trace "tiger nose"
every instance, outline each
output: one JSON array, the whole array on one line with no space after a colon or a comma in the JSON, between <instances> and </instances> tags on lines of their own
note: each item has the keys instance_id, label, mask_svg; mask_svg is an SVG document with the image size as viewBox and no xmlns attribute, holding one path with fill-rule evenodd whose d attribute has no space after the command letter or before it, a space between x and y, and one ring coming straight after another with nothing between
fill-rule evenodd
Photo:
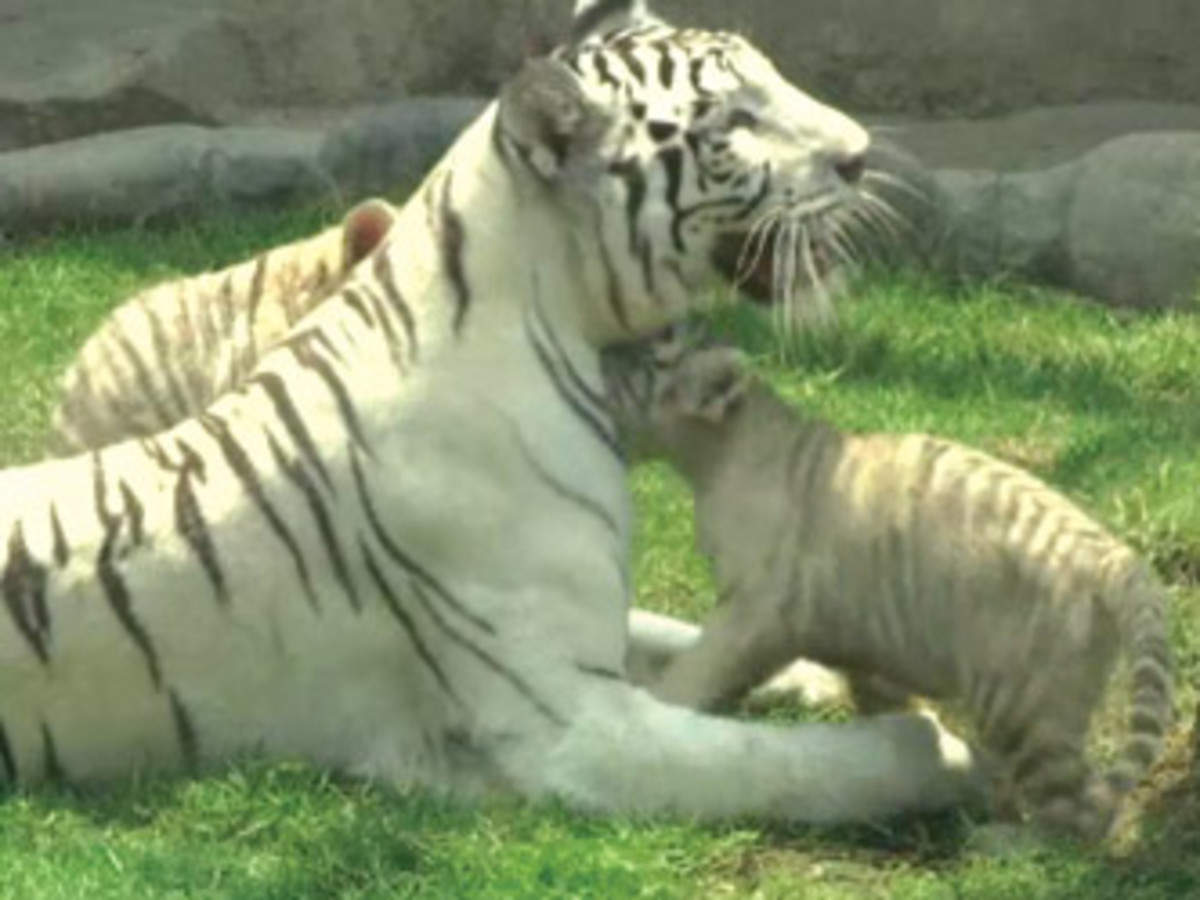
<instances>
[{"instance_id":1,"label":"tiger nose","mask_svg":"<svg viewBox=\"0 0 1200 900\"><path fill-rule=\"evenodd\" d=\"M862 178L866 169L865 154L861 153L839 155L833 159L833 167L839 177L849 185L856 185Z\"/></svg>"}]
</instances>

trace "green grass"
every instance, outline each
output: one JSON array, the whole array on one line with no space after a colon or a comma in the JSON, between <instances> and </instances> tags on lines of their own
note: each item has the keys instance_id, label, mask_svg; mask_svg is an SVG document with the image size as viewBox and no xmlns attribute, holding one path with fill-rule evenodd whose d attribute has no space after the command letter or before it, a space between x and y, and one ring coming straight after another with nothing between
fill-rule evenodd
<instances>
[{"instance_id":1,"label":"green grass","mask_svg":"<svg viewBox=\"0 0 1200 900\"><path fill-rule=\"evenodd\" d=\"M873 828L765 828L746 822L711 828L677 821L635 822L583 818L556 807L498 801L473 807L423 793L400 795L298 766L245 763L204 779L164 779L87 796L40 790L0 799L0 897L655 897L740 896L835 898L1175 898L1200 895L1200 807L1187 744L1187 714L1167 763L1139 798L1140 826L1128 831L1119 857L1051 844L996 860L966 850L971 827L955 814ZM870 281L845 312L840 332L797 342L783 360L760 322L742 313L720 316L783 394L849 429L930 430L970 442L1032 469L1068 493L1149 554L1172 584L1182 707L1192 709L1200 652L1196 612L1200 561L1200 318L1189 314L1121 317L1059 295L1017 287L983 286L955 289L913 276L894 276ZM63 235L18 248L0 263L0 367L7 388L0 400L0 455L8 462L37 458L56 375L105 310L141 284L237 259L256 249L309 232L333 216L320 210L212 222L185 230ZM640 603L696 618L712 603L708 573L692 551L690 501L677 478L661 466L648 466L634 475L641 522L635 544Z\"/></svg>"}]
</instances>

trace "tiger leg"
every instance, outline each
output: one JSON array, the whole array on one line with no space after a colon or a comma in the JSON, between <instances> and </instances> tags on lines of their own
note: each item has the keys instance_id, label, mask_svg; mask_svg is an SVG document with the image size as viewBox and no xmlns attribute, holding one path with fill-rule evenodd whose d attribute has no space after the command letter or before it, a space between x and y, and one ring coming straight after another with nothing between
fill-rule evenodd
<instances>
[{"instance_id":1,"label":"tiger leg","mask_svg":"<svg viewBox=\"0 0 1200 900\"><path fill-rule=\"evenodd\" d=\"M1106 832L1114 814L1114 798L1091 770L1085 756L1086 735L1098 688L1073 686L1067 677L1059 694L1048 689L1041 691L1012 691L1005 709L996 710L983 721L983 742L998 754L1010 781L1014 797L1001 799L1014 805L1021 803L1028 808L1035 823L1046 828L1087 838L1100 837Z\"/></svg>"},{"instance_id":2,"label":"tiger leg","mask_svg":"<svg viewBox=\"0 0 1200 900\"><path fill-rule=\"evenodd\" d=\"M850 696L855 707L860 714L869 715L903 710L911 707L914 699L906 688L876 673L867 671L855 671L847 673L848 688Z\"/></svg>"},{"instance_id":3,"label":"tiger leg","mask_svg":"<svg viewBox=\"0 0 1200 900\"><path fill-rule=\"evenodd\" d=\"M648 814L672 813L708 820L743 816L812 823L867 821L905 811L932 810L978 800L982 787L972 755L964 744L940 732L921 715L882 716L840 724L808 723L792 726L719 718L666 703L623 681L595 679L574 698L569 721L546 754L522 767L526 792L554 794L572 805L598 812Z\"/></svg>"},{"instance_id":4,"label":"tiger leg","mask_svg":"<svg viewBox=\"0 0 1200 900\"><path fill-rule=\"evenodd\" d=\"M700 638L687 652L679 653L663 671L662 676L653 686L653 694L667 702L702 710L728 709L744 697L749 690L760 684L797 656L792 634L784 624L769 617L758 617L744 605L732 600L718 605L706 620Z\"/></svg>"}]
</instances>

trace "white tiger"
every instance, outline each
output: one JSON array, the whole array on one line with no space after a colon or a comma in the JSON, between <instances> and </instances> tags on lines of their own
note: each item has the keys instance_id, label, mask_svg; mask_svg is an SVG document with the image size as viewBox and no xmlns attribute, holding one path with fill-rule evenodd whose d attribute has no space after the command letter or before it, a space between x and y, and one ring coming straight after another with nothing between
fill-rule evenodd
<instances>
[{"instance_id":1,"label":"white tiger","mask_svg":"<svg viewBox=\"0 0 1200 900\"><path fill-rule=\"evenodd\" d=\"M581 4L574 41L550 59L530 61L457 143L400 213L383 243L209 410L155 436L1 473L0 532L8 536L1 583L10 627L0 634L0 770L10 780L117 778L134 768L213 764L245 749L295 757L392 782L555 795L583 810L671 811L704 818L744 815L814 822L866 819L907 809L937 808L976 795L980 776L966 747L906 714L847 725L790 727L722 720L664 704L621 678L627 644L629 495L615 431L603 400L598 349L611 341L647 335L691 309L714 266L714 252L742 239L764 215L807 240L778 242L774 281L786 295L811 282L816 220L855 200L866 133L782 79L750 43L726 33L672 29L630 1ZM715 253L727 274L737 257Z\"/></svg>"},{"instance_id":2,"label":"white tiger","mask_svg":"<svg viewBox=\"0 0 1200 900\"><path fill-rule=\"evenodd\" d=\"M1131 789L1162 748L1171 717L1171 657L1166 624L1167 594L1138 556L1063 496L1024 471L954 442L922 434L847 434L792 407L748 371L740 354L729 346L689 347L676 336L633 351L641 363L620 365L605 357L610 399L622 429L643 456L663 456L695 490L697 542L713 558L719 601L697 641L670 659L653 685L657 697L694 708L720 709L801 656L847 671L856 703L865 712L901 708L911 694L961 703L978 728L984 744L1040 823L1095 837L1106 831L1121 795ZM1090 722L1120 649L1129 654L1133 699L1124 756L1103 781L1092 775L1084 751Z\"/></svg>"}]
</instances>

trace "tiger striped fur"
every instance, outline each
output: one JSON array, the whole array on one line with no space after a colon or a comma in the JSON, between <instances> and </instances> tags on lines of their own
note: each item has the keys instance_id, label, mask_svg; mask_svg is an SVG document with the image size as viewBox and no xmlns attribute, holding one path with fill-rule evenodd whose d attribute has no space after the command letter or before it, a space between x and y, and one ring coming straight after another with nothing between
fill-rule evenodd
<instances>
[{"instance_id":1,"label":"tiger striped fur","mask_svg":"<svg viewBox=\"0 0 1200 900\"><path fill-rule=\"evenodd\" d=\"M682 350L678 337L658 343L639 367L609 367L610 397L623 428L645 455L663 455L695 488L697 540L714 562L719 602L694 646L674 656L653 688L657 697L699 709L720 709L799 656L848 672L855 700L864 712L898 708L912 695L961 701L1038 821L1094 835L1106 829L1120 794L1130 790L1161 749L1171 714L1171 662L1165 622L1167 596L1143 561L1071 502L1028 473L967 447L928 435L844 434L818 419L805 418L747 371L737 351L725 346ZM1131 657L1132 695L1129 734L1121 760L1103 781L1091 775L1083 753L1090 721L1122 645Z\"/></svg>"},{"instance_id":2,"label":"tiger striped fur","mask_svg":"<svg viewBox=\"0 0 1200 900\"><path fill-rule=\"evenodd\" d=\"M757 213L820 194L829 209L854 199L850 159L866 147L861 128L787 84L747 42L717 33L678 30L643 19L641 4L605 2L595 29L554 58L530 62L456 143L396 219L383 242L257 363L254 372L201 413L159 434L0 473L6 625L0 633L0 773L10 781L110 779L143 767L203 766L248 749L305 759L394 783L425 783L463 791L497 787L532 797L555 795L578 808L823 821L860 819L957 802L978 790L978 773L964 745L945 742L920 716L898 715L862 723L788 728L718 719L659 702L624 680L630 507L623 460L603 397L598 349L621 338L647 336L696 305L717 241L748 229ZM695 168L661 159L665 139L637 126L629 107L670 86L679 143L700 114L751 104L765 127L730 141L731 177L702 184ZM679 77L650 85L645 73L670 57Z\"/></svg>"},{"instance_id":3,"label":"tiger striped fur","mask_svg":"<svg viewBox=\"0 0 1200 900\"><path fill-rule=\"evenodd\" d=\"M198 412L246 378L264 352L312 308L335 291L355 264L371 252L391 227L397 211L381 200L369 200L355 207L340 224L292 244L261 253L253 259L216 272L153 286L116 308L86 342L64 374L48 440L50 455L63 456L101 447L128 437L152 435Z\"/></svg>"}]
</instances>

